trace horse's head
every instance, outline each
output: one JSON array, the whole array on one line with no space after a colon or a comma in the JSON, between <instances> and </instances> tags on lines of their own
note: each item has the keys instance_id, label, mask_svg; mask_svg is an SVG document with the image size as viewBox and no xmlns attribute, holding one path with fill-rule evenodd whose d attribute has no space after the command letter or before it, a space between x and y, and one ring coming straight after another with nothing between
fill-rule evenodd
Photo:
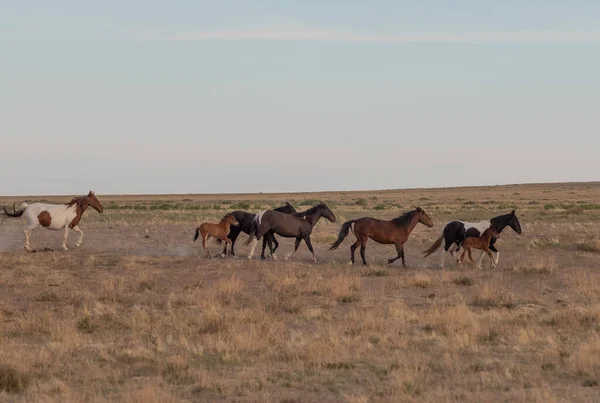
<instances>
[{"instance_id":1,"label":"horse's head","mask_svg":"<svg viewBox=\"0 0 600 403\"><path fill-rule=\"evenodd\" d=\"M517 234L521 234L522 233L522 229L521 228L520 223L516 215L515 210L512 210L509 217L508 224Z\"/></svg>"},{"instance_id":2,"label":"horse's head","mask_svg":"<svg viewBox=\"0 0 600 403\"><path fill-rule=\"evenodd\" d=\"M332 211L329 208L325 203L320 203L319 206L320 212L321 210L321 215L327 219L331 222L335 222L336 218Z\"/></svg>"},{"instance_id":3,"label":"horse's head","mask_svg":"<svg viewBox=\"0 0 600 403\"><path fill-rule=\"evenodd\" d=\"M222 222L223 222L227 223L232 226L238 226L239 224L239 223L235 217L231 214L228 214L223 217Z\"/></svg>"},{"instance_id":4,"label":"horse's head","mask_svg":"<svg viewBox=\"0 0 600 403\"><path fill-rule=\"evenodd\" d=\"M99 200L96 197L93 191L90 190L87 196L88 204L93 208L100 213L104 212L103 211L103 207Z\"/></svg>"},{"instance_id":5,"label":"horse's head","mask_svg":"<svg viewBox=\"0 0 600 403\"><path fill-rule=\"evenodd\" d=\"M415 212L420 215L419 216L419 222L427 226L428 227L433 227L433 221L423 209L419 207L415 207Z\"/></svg>"}]
</instances>

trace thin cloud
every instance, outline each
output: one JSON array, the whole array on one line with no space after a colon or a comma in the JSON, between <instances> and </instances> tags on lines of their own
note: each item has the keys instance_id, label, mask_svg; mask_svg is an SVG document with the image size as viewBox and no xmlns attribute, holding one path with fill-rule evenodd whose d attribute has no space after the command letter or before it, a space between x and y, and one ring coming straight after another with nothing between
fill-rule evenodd
<instances>
[{"instance_id":1,"label":"thin cloud","mask_svg":"<svg viewBox=\"0 0 600 403\"><path fill-rule=\"evenodd\" d=\"M600 32L531 31L497 32L436 33L413 33L391 34L356 33L316 27L300 26L281 26L277 27L254 28L239 30L205 31L195 32L184 32L166 38L166 40L177 41L298 41L335 42L361 44L392 44L415 43L461 43L484 44L539 44L600 43Z\"/></svg>"}]
</instances>

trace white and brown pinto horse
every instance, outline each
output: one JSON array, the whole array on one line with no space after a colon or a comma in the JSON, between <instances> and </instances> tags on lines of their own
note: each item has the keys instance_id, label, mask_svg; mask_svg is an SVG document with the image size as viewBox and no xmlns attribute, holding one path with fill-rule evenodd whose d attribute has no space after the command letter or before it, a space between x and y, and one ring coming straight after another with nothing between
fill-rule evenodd
<instances>
[{"instance_id":1,"label":"white and brown pinto horse","mask_svg":"<svg viewBox=\"0 0 600 403\"><path fill-rule=\"evenodd\" d=\"M77 232L80 236L76 244L77 248L80 246L83 238L83 233L78 225L86 209L90 206L100 213L104 212L100 202L96 197L93 191L89 191L88 195L74 198L68 203L62 204L32 203L32 204L22 203L18 211L11 213L4 207L4 212L7 217L17 218L24 215L27 220L27 225L24 230L25 236L25 243L24 247L26 251L31 251L30 242L30 236L33 229L40 225L45 228L53 230L59 230L64 229L64 236L62 246L64 250L69 250L66 245L69 232L72 229Z\"/></svg>"}]
</instances>

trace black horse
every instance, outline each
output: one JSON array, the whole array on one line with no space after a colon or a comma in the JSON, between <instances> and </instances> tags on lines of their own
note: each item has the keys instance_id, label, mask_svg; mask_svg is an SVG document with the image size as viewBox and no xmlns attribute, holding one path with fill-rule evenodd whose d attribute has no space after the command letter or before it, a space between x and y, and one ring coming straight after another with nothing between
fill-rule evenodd
<instances>
[{"instance_id":1,"label":"black horse","mask_svg":"<svg viewBox=\"0 0 600 403\"><path fill-rule=\"evenodd\" d=\"M292 237L296 238L294 250L285 257L286 260L296 252L303 239L313 256L313 261L316 262L316 260L310 238L313 228L321 217L324 217L331 222L336 222L336 217L324 203L321 203L304 212L292 214L285 214L270 210L257 214L252 224L247 244L253 243L247 258L252 259L258 240L264 237L275 234L285 237ZM262 254L264 255L265 244L263 241L263 249ZM274 251L272 248L271 253L275 259ZM270 241L268 246L271 248Z\"/></svg>"},{"instance_id":2,"label":"black horse","mask_svg":"<svg viewBox=\"0 0 600 403\"><path fill-rule=\"evenodd\" d=\"M452 221L445 226L443 232L431 247L423 252L427 257L439 249L445 240L445 244L442 253L441 267L444 267L444 258L447 251L454 257L454 252L458 251L466 237L479 237L488 227L494 227L499 235L507 226L512 228L516 233L521 234L522 230L514 209L511 213L498 216L491 219L475 223L460 221ZM489 249L496 254L495 259L495 264L498 264L499 252L494 245L496 241L496 237L492 237L490 243ZM453 243L457 247L452 247ZM479 264L481 264L482 254Z\"/></svg>"},{"instance_id":3,"label":"black horse","mask_svg":"<svg viewBox=\"0 0 600 403\"><path fill-rule=\"evenodd\" d=\"M241 232L248 234L250 233L251 226L256 214L250 213L243 211L234 211L230 213L238 221L239 225L237 226L231 227L228 237L231 241L231 255L235 257L234 246L237 238ZM275 211L288 214L297 212L289 202L285 202L285 205L274 209ZM275 237L272 235L269 237L264 237L263 242L263 255L261 256L264 260L264 254L265 244L270 241L275 244L274 251L278 248L279 244ZM216 240L220 244L220 240Z\"/></svg>"}]
</instances>

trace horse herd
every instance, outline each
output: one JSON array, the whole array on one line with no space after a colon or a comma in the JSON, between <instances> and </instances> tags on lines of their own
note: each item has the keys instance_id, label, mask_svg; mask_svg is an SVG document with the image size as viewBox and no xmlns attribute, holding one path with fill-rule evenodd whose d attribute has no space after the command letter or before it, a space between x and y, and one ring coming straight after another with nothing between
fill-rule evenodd
<instances>
[{"instance_id":1,"label":"horse herd","mask_svg":"<svg viewBox=\"0 0 600 403\"><path fill-rule=\"evenodd\" d=\"M250 244L249 260L253 257L258 241L262 239L261 259L266 259L265 250L268 245L272 259L277 260L276 251L279 245L275 235L284 237L295 238L294 250L284 257L287 261L298 249L303 240L312 254L314 263L316 259L310 237L314 227L322 216L331 222L336 222L336 217L326 204L320 203L303 212L297 212L292 205L286 202L284 206L255 214L242 211L234 211L225 215L219 223L204 223L195 230L194 242L201 236L206 256L210 257L207 245L208 237L213 237L219 244L223 244L222 258L228 253L235 256L235 243L241 231L249 235L246 244ZM440 236L431 247L424 251L424 255L428 256L440 249L443 243L441 267L444 267L444 258L447 252L453 257L462 247L464 251L457 261L463 263L467 254L472 262L472 249L480 249L482 253L476 267L480 267L484 254L488 254L492 268L497 265L500 256L495 244L501 232L508 226L520 235L522 230L514 210L512 212L479 222L452 221L445 226ZM434 222L422 208L414 206L414 209L388 221L367 217L351 220L342 224L337 240L331 245L330 250L336 250L352 230L357 240L350 246L350 264L355 263L355 253L359 246L362 263L367 264L365 252L369 238L381 244L395 244L397 256L386 261L390 264L401 258L403 267L406 267L404 245L418 222L432 228ZM25 250L30 251L30 234L39 225L45 228L55 230L64 230L62 248L67 251L67 239L71 229L77 232L80 236L75 246L80 246L84 235L78 225L85 211L90 206L102 214L104 208L92 190L86 196L76 197L66 204L32 203L22 203L18 210L13 206L13 213L4 208L4 216L11 218L26 217L27 224L24 229L25 237Z\"/></svg>"}]
</instances>

